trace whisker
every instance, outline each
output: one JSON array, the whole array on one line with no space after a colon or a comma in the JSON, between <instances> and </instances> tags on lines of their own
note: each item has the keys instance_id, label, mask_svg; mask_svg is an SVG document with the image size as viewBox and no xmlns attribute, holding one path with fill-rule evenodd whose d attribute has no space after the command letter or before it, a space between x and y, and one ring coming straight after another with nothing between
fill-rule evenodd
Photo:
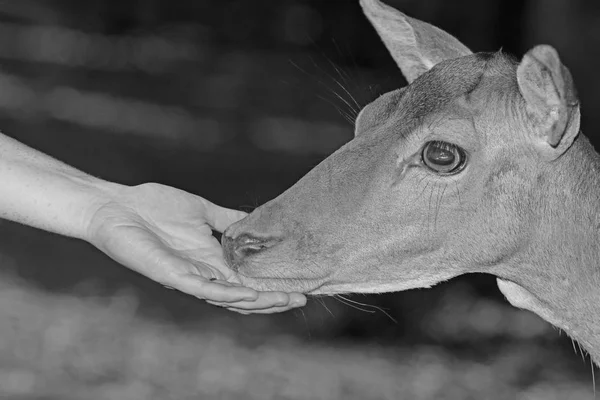
<instances>
[{"instance_id":1,"label":"whisker","mask_svg":"<svg viewBox=\"0 0 600 400\"><path fill-rule=\"evenodd\" d=\"M423 194L429 185L431 183L429 182L428 181L418 196L417 199L421 198ZM417 182L417 186L419 186L427 177L428 176L424 176Z\"/></svg>"},{"instance_id":2,"label":"whisker","mask_svg":"<svg viewBox=\"0 0 600 400\"><path fill-rule=\"evenodd\" d=\"M434 184L432 188L430 193L428 205L427 220L427 227L428 233L430 230L430 219L432 208L432 202L434 190L438 186Z\"/></svg>"},{"instance_id":3,"label":"whisker","mask_svg":"<svg viewBox=\"0 0 600 400\"><path fill-rule=\"evenodd\" d=\"M360 105L352 94L348 91L346 87L342 85L342 83L334 77L331 77L337 84L349 97L354 103L359 111L361 109ZM330 64L344 81L345 83L344 77L339 68L328 58L327 59Z\"/></svg>"},{"instance_id":4,"label":"whisker","mask_svg":"<svg viewBox=\"0 0 600 400\"><path fill-rule=\"evenodd\" d=\"M460 191L458 183L455 182L455 187L458 197L459 202L459 206L462 210L462 201L460 193Z\"/></svg>"},{"instance_id":5,"label":"whisker","mask_svg":"<svg viewBox=\"0 0 600 400\"><path fill-rule=\"evenodd\" d=\"M316 297L316 298L332 317L335 318L335 316L332 312L327 306L322 298Z\"/></svg>"},{"instance_id":6,"label":"whisker","mask_svg":"<svg viewBox=\"0 0 600 400\"><path fill-rule=\"evenodd\" d=\"M332 79L343 91L349 95L352 100L356 105L356 107L331 87L318 78L313 74L311 74L297 64L292 60L288 60L290 64L303 73L309 76L313 79L320 85L326 88L330 92L332 93L347 106L351 113L344 112L334 103L330 100L318 95L318 97L335 107L338 112L353 125L355 118L360 111L360 106L358 103L346 88L334 77L319 67L312 57L309 57L314 66L325 73L329 79ZM328 61L333 65L333 61L329 60Z\"/></svg>"},{"instance_id":7,"label":"whisker","mask_svg":"<svg viewBox=\"0 0 600 400\"><path fill-rule=\"evenodd\" d=\"M348 101L336 91L330 88L328 89L340 100L347 105L354 115L355 116L357 116L359 114L359 110L354 109L353 105L351 105L349 101Z\"/></svg>"},{"instance_id":8,"label":"whisker","mask_svg":"<svg viewBox=\"0 0 600 400\"><path fill-rule=\"evenodd\" d=\"M396 324L398 323L396 319L394 318L382 307L377 306L370 304L359 302L355 300L350 299L341 295L336 295L343 299L354 304L366 307L373 308L380 311Z\"/></svg>"},{"instance_id":9,"label":"whisker","mask_svg":"<svg viewBox=\"0 0 600 400\"><path fill-rule=\"evenodd\" d=\"M309 339L311 339L311 334L309 325L305 314L302 308L297 308L297 312L298 310L301 314L305 323L306 331Z\"/></svg>"},{"instance_id":10,"label":"whisker","mask_svg":"<svg viewBox=\"0 0 600 400\"><path fill-rule=\"evenodd\" d=\"M360 109L360 105L356 102L352 96L348 91L337 79L322 68L318 66L312 57L309 57L315 68L319 69L326 74L328 78L333 80L337 85L341 87L343 91L347 93L354 101L359 109L355 109L353 105L348 101L331 88L325 85L329 90L333 92L336 96L346 104L355 115L357 115ZM332 66L337 69L332 61L327 57L325 57ZM317 81L321 84L324 83L321 81Z\"/></svg>"},{"instance_id":11,"label":"whisker","mask_svg":"<svg viewBox=\"0 0 600 400\"><path fill-rule=\"evenodd\" d=\"M353 304L349 302L346 301L348 300L344 298L339 295L334 295L333 297L340 302L350 307L358 310L361 311L369 313L374 313L377 311L373 310L364 309Z\"/></svg>"},{"instance_id":12,"label":"whisker","mask_svg":"<svg viewBox=\"0 0 600 400\"><path fill-rule=\"evenodd\" d=\"M590 364L592 376L593 391L594 395L594 400L596 397L596 392L595 373L595 365L590 355Z\"/></svg>"},{"instance_id":13,"label":"whisker","mask_svg":"<svg viewBox=\"0 0 600 400\"><path fill-rule=\"evenodd\" d=\"M341 50L335 38L332 38L332 41L338 52L338 53L340 56L344 56L344 54ZM342 70L340 71L343 72L347 79L351 79L351 77L346 71ZM347 52L352 56L352 51ZM356 65L356 64L354 65L358 68ZM353 60L354 62L354 59Z\"/></svg>"},{"instance_id":14,"label":"whisker","mask_svg":"<svg viewBox=\"0 0 600 400\"><path fill-rule=\"evenodd\" d=\"M329 99L321 95L317 95L317 97L325 101L329 104L333 106L340 114L347 121L352 125L354 125L356 119L352 117L352 115L342 110L339 106Z\"/></svg>"},{"instance_id":15,"label":"whisker","mask_svg":"<svg viewBox=\"0 0 600 400\"><path fill-rule=\"evenodd\" d=\"M447 187L447 184L445 184L440 196L439 196L437 201L435 217L434 224L434 230L437 230L437 221L440 208L443 196Z\"/></svg>"}]
</instances>

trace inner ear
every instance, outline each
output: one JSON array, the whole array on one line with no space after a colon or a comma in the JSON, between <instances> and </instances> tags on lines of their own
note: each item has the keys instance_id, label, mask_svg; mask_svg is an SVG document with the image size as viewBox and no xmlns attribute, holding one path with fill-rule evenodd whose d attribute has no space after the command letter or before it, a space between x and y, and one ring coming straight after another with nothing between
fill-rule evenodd
<instances>
[{"instance_id":1,"label":"inner ear","mask_svg":"<svg viewBox=\"0 0 600 400\"><path fill-rule=\"evenodd\" d=\"M363 108L356 118L355 127L355 136L357 136L364 132L371 130L389 120L397 109L400 101L406 88L402 88L384 94Z\"/></svg>"},{"instance_id":2,"label":"inner ear","mask_svg":"<svg viewBox=\"0 0 600 400\"><path fill-rule=\"evenodd\" d=\"M557 157L569 148L579 131L580 121L579 104L571 75L567 68L562 64L555 49L546 45L541 45L535 47L526 54L517 69L517 79L520 92L526 103L526 108L528 116L532 121L536 131L534 140L542 151L553 158Z\"/></svg>"}]
</instances>

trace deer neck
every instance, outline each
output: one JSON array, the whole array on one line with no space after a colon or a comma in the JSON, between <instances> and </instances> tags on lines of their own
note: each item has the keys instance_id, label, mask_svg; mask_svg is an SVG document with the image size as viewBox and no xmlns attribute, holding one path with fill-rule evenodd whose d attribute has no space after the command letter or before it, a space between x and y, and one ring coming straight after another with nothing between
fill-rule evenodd
<instances>
[{"instance_id":1,"label":"deer neck","mask_svg":"<svg viewBox=\"0 0 600 400\"><path fill-rule=\"evenodd\" d=\"M534 294L527 307L564 331L585 346L596 362L600 360L600 157L585 136L580 135L570 150L552 164L552 173L544 184L545 188L537 203L544 205L538 209L538 221L532 242L523 261L529 268L520 268L526 273L513 280Z\"/></svg>"}]
</instances>

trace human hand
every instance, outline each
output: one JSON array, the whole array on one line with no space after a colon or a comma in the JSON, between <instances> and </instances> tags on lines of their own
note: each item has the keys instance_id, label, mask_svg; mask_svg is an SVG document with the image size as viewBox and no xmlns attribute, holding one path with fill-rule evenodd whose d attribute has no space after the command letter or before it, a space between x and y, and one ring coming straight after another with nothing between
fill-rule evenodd
<instances>
[{"instance_id":1,"label":"human hand","mask_svg":"<svg viewBox=\"0 0 600 400\"><path fill-rule=\"evenodd\" d=\"M241 285L234 272L227 267L220 244L212 234L212 229L223 232L227 226L243 218L245 213L220 207L204 199L181 190L158 184L150 183L132 187L125 187L112 199L102 204L94 213L87 232L87 240L116 261L133 270L170 288L176 289L225 308L242 313L276 313L305 305L306 299L301 293L269 292L259 292Z\"/></svg>"}]
</instances>

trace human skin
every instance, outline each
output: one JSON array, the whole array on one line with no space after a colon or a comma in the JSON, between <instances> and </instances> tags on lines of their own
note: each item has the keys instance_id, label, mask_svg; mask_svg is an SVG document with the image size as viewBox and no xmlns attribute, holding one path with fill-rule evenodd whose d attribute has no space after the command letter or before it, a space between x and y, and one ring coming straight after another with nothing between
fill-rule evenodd
<instances>
[{"instance_id":1,"label":"human skin","mask_svg":"<svg viewBox=\"0 0 600 400\"><path fill-rule=\"evenodd\" d=\"M128 186L106 181L87 174L0 133L0 217L36 228L87 241L121 264L169 288L176 289L219 306L242 313L268 313L279 312L305 305L306 299L302 294L271 291L258 291L241 285L224 261L220 243L212 234L212 229L221 232L229 225L243 218L245 213L216 205L201 197L168 186L152 183Z\"/></svg>"}]
</instances>

